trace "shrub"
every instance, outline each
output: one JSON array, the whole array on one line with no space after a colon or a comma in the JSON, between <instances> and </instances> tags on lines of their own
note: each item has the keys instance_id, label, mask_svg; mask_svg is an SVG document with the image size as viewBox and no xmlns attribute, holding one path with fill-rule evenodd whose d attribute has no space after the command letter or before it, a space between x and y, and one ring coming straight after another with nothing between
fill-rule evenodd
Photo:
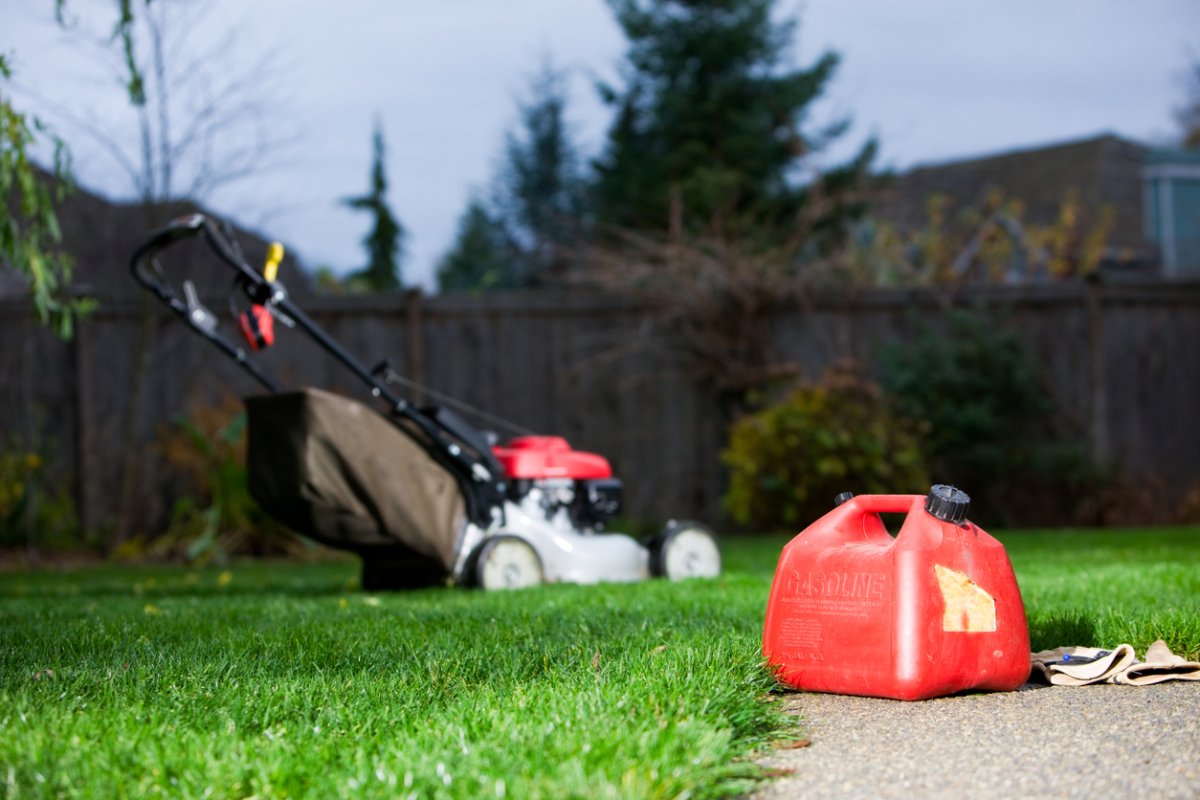
<instances>
[{"instance_id":1,"label":"shrub","mask_svg":"<svg viewBox=\"0 0 1200 800\"><path fill-rule=\"evenodd\" d=\"M879 388L852 369L840 367L830 371L819 383L799 386L783 401L738 421L732 428L729 444L722 457L730 472L725 507L736 522L762 530L799 530L830 509L838 492L873 493L923 492L929 488L928 474L920 447L920 425L898 414Z\"/></svg>"},{"instance_id":2,"label":"shrub","mask_svg":"<svg viewBox=\"0 0 1200 800\"><path fill-rule=\"evenodd\" d=\"M42 460L36 453L18 452L0 453L0 543L7 544L22 543L26 535L27 519L33 486L38 482L42 468Z\"/></svg>"},{"instance_id":3,"label":"shrub","mask_svg":"<svg viewBox=\"0 0 1200 800\"><path fill-rule=\"evenodd\" d=\"M894 344L881 349L882 383L904 414L928 421L927 447L935 469L973 481L989 481L1013 468L1017 456L1013 445L1030 420L1049 410L1049 402L1042 385L1037 366L1015 333L983 316L957 312L949 316L945 332L927 328L910 344Z\"/></svg>"},{"instance_id":4,"label":"shrub","mask_svg":"<svg viewBox=\"0 0 1200 800\"><path fill-rule=\"evenodd\" d=\"M1078 488L1094 480L1094 473L1080 444L1065 439L1049 426L1052 407L1039 366L1015 331L987 314L959 311L948 316L946 329L924 328L914 342L887 346L881 350L881 383L903 414L927 422L923 446L936 482L953 483L969 492L981 514L1006 522L1050 522L1053 518L1070 519Z\"/></svg>"},{"instance_id":5,"label":"shrub","mask_svg":"<svg viewBox=\"0 0 1200 800\"><path fill-rule=\"evenodd\" d=\"M237 398L227 394L214 404L192 404L187 416L181 416L159 433L159 447L169 467L186 484L186 493L174 503L169 530L152 543L138 543L153 555L181 555L192 561L222 561L233 555L263 555L292 553L297 550L299 540L264 513L249 494L244 456L246 417Z\"/></svg>"},{"instance_id":6,"label":"shrub","mask_svg":"<svg viewBox=\"0 0 1200 800\"><path fill-rule=\"evenodd\" d=\"M78 521L74 502L66 485L48 472L47 459L40 453L15 448L0 452L0 546L40 546L61 547L75 544L78 531Z\"/></svg>"}]
</instances>

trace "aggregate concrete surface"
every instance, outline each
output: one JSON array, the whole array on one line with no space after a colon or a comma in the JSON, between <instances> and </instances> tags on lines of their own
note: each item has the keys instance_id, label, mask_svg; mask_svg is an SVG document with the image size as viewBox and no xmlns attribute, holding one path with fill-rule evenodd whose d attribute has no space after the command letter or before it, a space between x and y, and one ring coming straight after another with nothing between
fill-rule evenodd
<instances>
[{"instance_id":1,"label":"aggregate concrete surface","mask_svg":"<svg viewBox=\"0 0 1200 800\"><path fill-rule=\"evenodd\" d=\"M1126 798L1130 800L1200 800L1200 683L1172 682L1143 687L1100 685L1072 688L1029 684L1017 692L962 695L920 702L802 693L785 695L781 702L804 719L803 735L812 741L806 748L773 750L758 762L782 775L757 789L752 800L879 798L978 800L1028 798Z\"/></svg>"}]
</instances>

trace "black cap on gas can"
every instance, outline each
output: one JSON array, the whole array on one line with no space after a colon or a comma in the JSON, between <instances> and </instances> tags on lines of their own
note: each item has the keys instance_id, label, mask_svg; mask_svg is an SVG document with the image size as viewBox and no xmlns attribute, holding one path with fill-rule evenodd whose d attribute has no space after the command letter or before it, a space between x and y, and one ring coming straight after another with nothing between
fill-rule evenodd
<instances>
[{"instance_id":1,"label":"black cap on gas can","mask_svg":"<svg viewBox=\"0 0 1200 800\"><path fill-rule=\"evenodd\" d=\"M970 503L969 495L953 486L938 484L932 486L930 491L926 498L924 507L927 512L938 519L955 524L961 524L965 519Z\"/></svg>"}]
</instances>

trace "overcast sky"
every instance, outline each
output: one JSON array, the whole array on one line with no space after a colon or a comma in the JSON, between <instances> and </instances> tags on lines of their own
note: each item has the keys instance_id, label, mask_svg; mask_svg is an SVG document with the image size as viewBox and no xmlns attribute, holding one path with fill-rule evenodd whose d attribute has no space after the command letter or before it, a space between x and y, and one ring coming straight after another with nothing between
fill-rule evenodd
<instances>
[{"instance_id":1,"label":"overcast sky","mask_svg":"<svg viewBox=\"0 0 1200 800\"><path fill-rule=\"evenodd\" d=\"M373 119L381 120L388 148L389 201L409 233L405 279L431 286L435 262L449 247L470 193L489 183L506 129L514 126L516 102L547 51L571 75L571 118L580 143L589 156L599 149L609 118L592 89L596 78L613 79L625 45L604 0L346 0L340 3L215 0L216 10L196 30L190 47L213 41L230 25L242 33L236 47L208 63L244 73L258 51L277 52L272 95L277 111L259 123L276 126L295 140L269 172L209 197L209 206L288 244L310 266L326 263L339 271L359 267L364 259L359 241L369 228L368 216L340 207L337 200L367 189ZM874 134L882 145L882 165L897 168L1111 133L1155 144L1177 135L1172 111L1183 102L1186 65L1200 57L1200 0L809 0L780 6L800 13L794 59L805 66L829 48L842 55L842 64L817 114L825 120L847 115L854 121L843 152ZM130 115L105 67L52 23L53 0L0 0L0 51L11 55L17 71L16 97L29 106L52 103L115 122ZM111 197L129 196L129 183L105 149L65 121L55 121L75 150L77 171L86 187ZM113 0L68 0L68 10L79 18L113 21ZM132 132L115 137L132 144Z\"/></svg>"}]
</instances>

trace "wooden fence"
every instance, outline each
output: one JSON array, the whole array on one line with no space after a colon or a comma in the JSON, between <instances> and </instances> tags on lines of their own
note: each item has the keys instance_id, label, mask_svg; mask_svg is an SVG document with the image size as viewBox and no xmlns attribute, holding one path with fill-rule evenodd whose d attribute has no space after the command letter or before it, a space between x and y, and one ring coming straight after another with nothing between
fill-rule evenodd
<instances>
[{"instance_id":1,"label":"wooden fence","mask_svg":"<svg viewBox=\"0 0 1200 800\"><path fill-rule=\"evenodd\" d=\"M628 511L635 517L718 517L722 480L719 453L725 433L714 398L699 388L656 330L651 311L596 296L531 292L466 297L403 295L365 298L318 298L307 304L309 314L369 365L388 357L397 373L533 431L563 434L577 447L606 454L625 483ZM1017 288L982 287L950 296L913 291L869 291L820 297L773 320L776 348L814 378L836 359L852 357L871 367L881 344L913 337L921 323L941 324L950 308L987 309L1018 331L1044 368L1058 429L1074 434L1098 458L1114 464L1131 479L1159 486L1164 520L1174 514L1185 491L1200 484L1200 284L1070 284ZM140 325L139 302L130 299L104 301L71 342L60 342L36 324L23 301L0 302L0 452L39 451L53 462L53 473L70 488L84 528L105 536L160 528L184 486L166 465L161 444L174 419L221 396L252 393L257 387L238 367L175 320L159 313ZM308 342L284 335L263 360L287 380L357 393L355 379ZM135 391L138 335L145 336L145 382ZM135 470L123 489L135 491L122 505L122 471Z\"/></svg>"}]
</instances>

